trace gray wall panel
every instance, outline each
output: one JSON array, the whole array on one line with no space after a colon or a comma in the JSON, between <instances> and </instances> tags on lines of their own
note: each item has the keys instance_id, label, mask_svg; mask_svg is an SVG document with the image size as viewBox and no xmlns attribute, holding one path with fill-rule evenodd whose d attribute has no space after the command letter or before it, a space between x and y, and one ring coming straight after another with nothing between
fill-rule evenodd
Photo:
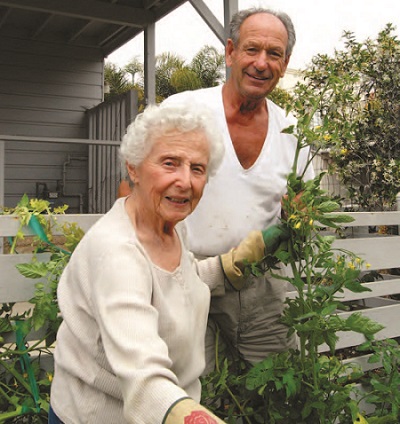
<instances>
[{"instance_id":1,"label":"gray wall panel","mask_svg":"<svg viewBox=\"0 0 400 424\"><path fill-rule=\"evenodd\" d=\"M27 123L9 123L4 122L0 124L0 134L21 135L22 132L30 136L41 137L45 132L45 137L58 137L68 131L68 138L82 138L82 133L86 133L86 127L83 122L82 125L77 127L70 125L52 125L48 124L44 125L34 125Z\"/></svg>"},{"instance_id":2,"label":"gray wall panel","mask_svg":"<svg viewBox=\"0 0 400 424\"><path fill-rule=\"evenodd\" d=\"M13 92L12 94L6 93L0 93L0 105L4 108L18 108L23 106L25 108L47 110L79 111L83 112L98 104L96 99L90 99L79 97L79 101L74 97L69 97L34 95L30 95L27 93L17 93Z\"/></svg>"},{"instance_id":3,"label":"gray wall panel","mask_svg":"<svg viewBox=\"0 0 400 424\"><path fill-rule=\"evenodd\" d=\"M99 49L71 46L54 42L46 42L27 40L21 38L3 37L0 46L0 134L22 136L72 138L88 138L86 111L101 103L103 96L103 55ZM56 191L57 181L65 181L63 200L72 206L70 212L87 212L88 146L70 145L62 143L40 143L8 141L5 146L5 166L4 205L11 207L15 205L24 193L35 198L37 183L45 183L49 191ZM72 158L71 163L67 165L65 171L63 165ZM81 158L75 161L74 157Z\"/></svg>"}]
</instances>

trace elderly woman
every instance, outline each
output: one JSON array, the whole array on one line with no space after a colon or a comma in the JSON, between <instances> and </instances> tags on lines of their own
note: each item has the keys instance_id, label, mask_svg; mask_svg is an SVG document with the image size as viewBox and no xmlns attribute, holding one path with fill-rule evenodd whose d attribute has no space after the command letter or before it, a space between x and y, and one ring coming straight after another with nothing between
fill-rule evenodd
<instances>
[{"instance_id":1,"label":"elderly woman","mask_svg":"<svg viewBox=\"0 0 400 424\"><path fill-rule=\"evenodd\" d=\"M111 210L92 227L80 242L62 276L58 288L58 299L63 320L58 333L55 354L55 374L52 384L49 423L113 424L118 423L176 424L201 419L208 423L223 422L199 404L201 388L199 378L205 366L204 340L211 292L224 294L224 276L219 256L198 262L184 246L181 222L194 210L200 199L208 177L214 174L223 156L223 145L212 117L203 107L179 106L148 107L128 129L121 146L121 153L134 186L131 195L117 200ZM231 251L227 262L233 264Z\"/></svg>"},{"instance_id":2,"label":"elderly woman","mask_svg":"<svg viewBox=\"0 0 400 424\"><path fill-rule=\"evenodd\" d=\"M257 261L264 255L264 246L258 237L251 237L225 255L198 262L183 244L183 220L194 210L201 197L208 177L214 174L222 159L224 150L219 133L209 112L202 107L186 105L149 107L129 127L121 145L121 153L134 186L131 195L117 200L112 208L87 233L77 247L61 278L58 289L58 299L63 319L57 338L55 354L55 373L52 385L49 423L118 424L124 423L175 424L197 422L218 423L223 422L199 404L201 389L199 378L205 366L205 334L211 293L224 294L224 273L237 289L242 285L240 264L244 257Z\"/></svg>"}]
</instances>

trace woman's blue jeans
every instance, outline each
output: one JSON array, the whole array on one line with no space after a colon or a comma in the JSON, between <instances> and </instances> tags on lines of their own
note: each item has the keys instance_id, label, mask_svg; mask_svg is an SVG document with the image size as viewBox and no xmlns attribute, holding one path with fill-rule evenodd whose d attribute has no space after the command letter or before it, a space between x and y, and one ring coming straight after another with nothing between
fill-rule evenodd
<instances>
[{"instance_id":1,"label":"woman's blue jeans","mask_svg":"<svg viewBox=\"0 0 400 424\"><path fill-rule=\"evenodd\" d=\"M58 417L50 406L49 410L48 419L48 424L63 424L63 423Z\"/></svg>"}]
</instances>

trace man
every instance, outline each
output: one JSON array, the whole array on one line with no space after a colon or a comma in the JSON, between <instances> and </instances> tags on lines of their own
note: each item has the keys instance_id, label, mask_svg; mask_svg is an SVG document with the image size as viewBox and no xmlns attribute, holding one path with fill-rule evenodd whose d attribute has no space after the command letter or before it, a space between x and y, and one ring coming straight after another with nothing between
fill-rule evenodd
<instances>
[{"instance_id":1,"label":"man","mask_svg":"<svg viewBox=\"0 0 400 424\"><path fill-rule=\"evenodd\" d=\"M226 62L231 71L227 82L222 86L177 94L167 99L166 102L178 102L189 97L194 102L207 103L218 119L225 142L225 158L217 174L209 181L197 210L187 219L189 248L200 257L217 255L237 245L252 230L260 230L278 222L281 212L281 198L286 192L286 180L293 164L297 141L294 136L282 133L283 129L295 123L294 118L286 115L282 109L266 98L285 74L295 41L295 32L291 20L286 14L262 8L254 8L237 12L233 17L230 26L230 36L226 45ZM210 317L217 323L225 337L242 358L252 363L262 360L269 353L295 347L295 339L287 337L288 328L279 322L283 310L286 293L285 281L273 279L268 273L265 277L251 277L245 289L240 292L236 291L227 284L227 292L224 297L214 298L211 306ZM208 333L209 364L207 372L212 369L213 350L210 343L214 336ZM303 150L299 161L301 174L305 166L308 152ZM313 176L312 170L307 170L306 179Z\"/></svg>"}]
</instances>

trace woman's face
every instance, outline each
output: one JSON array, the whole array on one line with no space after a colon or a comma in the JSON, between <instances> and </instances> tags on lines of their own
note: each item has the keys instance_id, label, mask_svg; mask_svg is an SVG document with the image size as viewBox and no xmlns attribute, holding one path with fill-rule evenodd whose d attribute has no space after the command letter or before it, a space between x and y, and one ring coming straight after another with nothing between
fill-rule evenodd
<instances>
[{"instance_id":1,"label":"woman's face","mask_svg":"<svg viewBox=\"0 0 400 424\"><path fill-rule=\"evenodd\" d=\"M150 152L138 167L128 166L129 173L134 182L135 200L140 202L141 212L147 214L146 218L168 223L175 224L188 216L196 207L202 195L207 179L207 171L209 159L209 144L204 134L199 131L183 132L172 130L163 135L156 138Z\"/></svg>"}]
</instances>

